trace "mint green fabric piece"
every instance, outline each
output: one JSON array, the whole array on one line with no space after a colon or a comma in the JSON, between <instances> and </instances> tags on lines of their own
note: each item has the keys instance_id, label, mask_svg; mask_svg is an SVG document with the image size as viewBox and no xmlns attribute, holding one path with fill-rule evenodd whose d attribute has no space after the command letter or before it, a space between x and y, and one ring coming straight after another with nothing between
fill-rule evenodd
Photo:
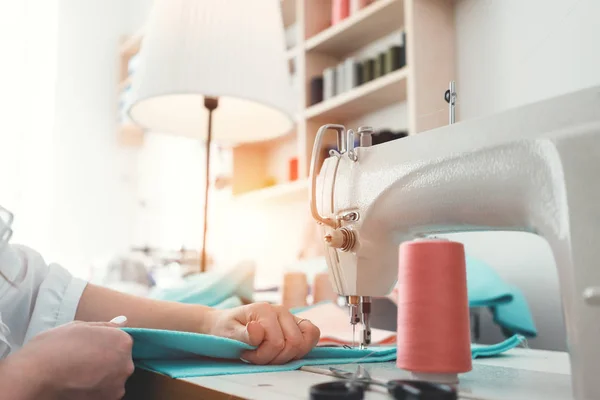
<instances>
[{"instance_id":1,"label":"mint green fabric piece","mask_svg":"<svg viewBox=\"0 0 600 400\"><path fill-rule=\"evenodd\" d=\"M252 349L253 347L241 342L220 337L193 333L132 328L122 328L134 338L133 357L138 367L164 374L174 378L266 372L294 370L306 365L320 365L394 361L396 357L396 350L395 346L376 347L365 349L334 347L316 347L305 358L282 365L271 365L261 366L244 363L240 358L244 350ZM520 345L525 337L516 335L505 341L491 346L472 345L472 358L494 356Z\"/></svg>"},{"instance_id":2,"label":"mint green fabric piece","mask_svg":"<svg viewBox=\"0 0 600 400\"><path fill-rule=\"evenodd\" d=\"M537 337L537 330L527 302L521 291L515 287L508 284L499 276L493 268L483 261L467 256L466 263L468 298L470 307L488 307L492 312L494 321L500 326L511 332L529 337Z\"/></svg>"},{"instance_id":3,"label":"mint green fabric piece","mask_svg":"<svg viewBox=\"0 0 600 400\"><path fill-rule=\"evenodd\" d=\"M158 288L153 290L149 293L148 297L155 299L179 302L189 304L196 304L210 306L214 306L227 301L232 297L239 295L252 299L252 292L244 293L244 291L253 290L253 284L255 268L253 264L246 263L242 263L231 268L216 269L203 273L194 274L186 278L183 284L170 288Z\"/></svg>"}]
</instances>

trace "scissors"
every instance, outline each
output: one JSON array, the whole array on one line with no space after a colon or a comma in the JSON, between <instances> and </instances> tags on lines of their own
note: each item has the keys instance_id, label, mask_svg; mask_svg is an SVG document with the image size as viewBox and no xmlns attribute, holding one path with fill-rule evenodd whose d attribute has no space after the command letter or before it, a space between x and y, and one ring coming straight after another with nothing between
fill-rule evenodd
<instances>
[{"instance_id":1,"label":"scissors","mask_svg":"<svg viewBox=\"0 0 600 400\"><path fill-rule=\"evenodd\" d=\"M329 368L330 372L336 377L342 379L342 381L336 381L319 384L312 386L310 390L311 400L332 400L336 399L353 400L360 400L364 399L364 392L369 389L371 385L384 387L393 398L399 400L456 400L458 397L456 390L449 385L439 384L424 381L398 380L384 381L372 378L368 372L360 364L354 373L334 368Z\"/></svg>"}]
</instances>

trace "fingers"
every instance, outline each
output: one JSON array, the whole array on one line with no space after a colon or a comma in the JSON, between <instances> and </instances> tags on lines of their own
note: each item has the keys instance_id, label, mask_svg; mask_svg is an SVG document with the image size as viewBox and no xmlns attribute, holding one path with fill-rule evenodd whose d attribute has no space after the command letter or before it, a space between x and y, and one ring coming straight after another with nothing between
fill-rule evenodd
<instances>
[{"instance_id":1,"label":"fingers","mask_svg":"<svg viewBox=\"0 0 600 400\"><path fill-rule=\"evenodd\" d=\"M259 322L264 330L264 339L256 350L246 351L242 354L242 358L251 363L263 365L269 363L274 360L285 347L286 344L283 332L279 322L278 316L273 307L266 304L257 304L253 309L252 314L254 314L252 320Z\"/></svg>"},{"instance_id":2,"label":"fingers","mask_svg":"<svg viewBox=\"0 0 600 400\"><path fill-rule=\"evenodd\" d=\"M296 317L298 326L303 336L303 352L302 350L296 358L301 358L304 356L318 344L320 337L320 331L318 327L308 320L302 320Z\"/></svg>"},{"instance_id":3,"label":"fingers","mask_svg":"<svg viewBox=\"0 0 600 400\"><path fill-rule=\"evenodd\" d=\"M280 325L284 335L285 343L285 347L271 362L271 364L283 364L293 359L301 357L311 350L304 342L304 338L296 320L293 315L283 308L277 308L278 318Z\"/></svg>"},{"instance_id":4,"label":"fingers","mask_svg":"<svg viewBox=\"0 0 600 400\"><path fill-rule=\"evenodd\" d=\"M252 342L245 341L254 345L259 345L258 349L245 352L241 357L246 361L256 364L281 364L304 357L318 343L320 336L320 330L309 321L295 317L284 307L275 307L268 305L256 304L250 318L256 320L256 326L251 322L246 325L246 333ZM253 335L254 328L257 332Z\"/></svg>"}]
</instances>

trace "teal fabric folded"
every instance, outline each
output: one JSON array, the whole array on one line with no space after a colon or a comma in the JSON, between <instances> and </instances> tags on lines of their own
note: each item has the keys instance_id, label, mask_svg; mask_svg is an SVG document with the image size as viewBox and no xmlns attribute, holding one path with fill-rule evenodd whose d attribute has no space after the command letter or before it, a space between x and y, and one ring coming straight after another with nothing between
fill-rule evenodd
<instances>
[{"instance_id":1,"label":"teal fabric folded","mask_svg":"<svg viewBox=\"0 0 600 400\"><path fill-rule=\"evenodd\" d=\"M487 307L491 310L495 322L509 332L529 337L537 337L537 330L530 309L524 296L520 290L508 284L485 262L466 256L468 296L470 307Z\"/></svg>"},{"instance_id":2,"label":"teal fabric folded","mask_svg":"<svg viewBox=\"0 0 600 400\"><path fill-rule=\"evenodd\" d=\"M175 287L155 289L147 296L151 298L190 304L197 304L209 306L216 306L221 304L221 308L225 308L230 305L235 301L232 297L244 297L251 300L253 295L253 286L255 267L253 263L241 263L231 268L216 269L203 273L194 274L186 278L184 283Z\"/></svg>"},{"instance_id":3,"label":"teal fabric folded","mask_svg":"<svg viewBox=\"0 0 600 400\"><path fill-rule=\"evenodd\" d=\"M137 366L175 378L266 372L294 370L307 365L317 365L377 362L393 361L396 357L396 348L388 346L365 349L334 347L316 347L305 358L282 365L269 365L263 366L244 363L240 358L244 350L252 349L253 347L238 341L214 336L182 332L154 330L150 329L122 328L134 338L133 357ZM492 346L472 345L472 358L496 356L521 344L525 337L516 335L503 342Z\"/></svg>"}]
</instances>

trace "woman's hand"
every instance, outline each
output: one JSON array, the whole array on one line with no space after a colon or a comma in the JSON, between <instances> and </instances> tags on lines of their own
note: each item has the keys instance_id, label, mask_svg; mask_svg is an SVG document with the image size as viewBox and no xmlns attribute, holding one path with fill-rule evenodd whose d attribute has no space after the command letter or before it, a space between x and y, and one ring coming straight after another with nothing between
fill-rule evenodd
<instances>
[{"instance_id":1,"label":"woman's hand","mask_svg":"<svg viewBox=\"0 0 600 400\"><path fill-rule=\"evenodd\" d=\"M39 399L83 399L87 400L104 399L111 400L121 399L125 393L125 382L134 370L131 354L132 346L132 337L117 327L121 326L113 323L94 323L72 322L39 334L30 341L21 349L3 361L7 371L18 369L31 383L38 382L38 393L31 398Z\"/></svg>"},{"instance_id":2,"label":"woman's hand","mask_svg":"<svg viewBox=\"0 0 600 400\"><path fill-rule=\"evenodd\" d=\"M319 342L320 330L308 320L303 320L295 316L282 306L274 306L264 303L255 303L248 305L226 310L213 310L208 316L206 333L238 340L257 347L257 349L244 352L242 358L246 361L256 364L282 364L295 359L300 359L305 355Z\"/></svg>"}]
</instances>

